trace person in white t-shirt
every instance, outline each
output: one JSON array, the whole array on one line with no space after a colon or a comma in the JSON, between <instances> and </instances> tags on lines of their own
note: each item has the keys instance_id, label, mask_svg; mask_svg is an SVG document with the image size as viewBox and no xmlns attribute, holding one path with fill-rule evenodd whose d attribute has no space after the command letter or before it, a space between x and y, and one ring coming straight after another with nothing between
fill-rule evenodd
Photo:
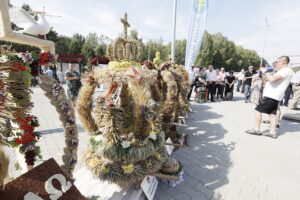
<instances>
[{"instance_id":1,"label":"person in white t-shirt","mask_svg":"<svg viewBox=\"0 0 300 200\"><path fill-rule=\"evenodd\" d=\"M297 110L298 108L297 109L297 104L300 99L300 70L294 74L292 81L293 87L292 85L293 89L293 97L290 101L288 105L289 108L292 109Z\"/></svg>"},{"instance_id":2,"label":"person in white t-shirt","mask_svg":"<svg viewBox=\"0 0 300 200\"><path fill-rule=\"evenodd\" d=\"M53 77L54 73L53 72L50 68L48 68L45 73L50 77L54 78Z\"/></svg>"},{"instance_id":3,"label":"person in white t-shirt","mask_svg":"<svg viewBox=\"0 0 300 200\"><path fill-rule=\"evenodd\" d=\"M290 60L288 56L282 56L277 59L275 69L276 73L272 74L268 72L266 68L260 68L260 71L265 75L267 82L264 88L262 101L259 103L255 109L256 111L255 117L256 125L256 129L247 130L246 133L256 135L262 135L260 129L262 118L262 113L269 114L270 118L270 132L263 135L273 138L277 138L276 130L277 120L276 115L278 108L279 103L283 98L286 90L289 85L291 80L293 76L293 71L287 66Z\"/></svg>"},{"instance_id":4,"label":"person in white t-shirt","mask_svg":"<svg viewBox=\"0 0 300 200\"><path fill-rule=\"evenodd\" d=\"M65 80L64 81L65 75L62 69L60 69L57 73L58 81L59 79L60 84L64 84Z\"/></svg>"},{"instance_id":5,"label":"person in white t-shirt","mask_svg":"<svg viewBox=\"0 0 300 200\"><path fill-rule=\"evenodd\" d=\"M217 75L215 70L213 69L213 65L209 65L208 69L205 73L207 77L207 84L208 92L210 96L210 101L215 102L214 98L215 90L215 83Z\"/></svg>"},{"instance_id":6,"label":"person in white t-shirt","mask_svg":"<svg viewBox=\"0 0 300 200\"><path fill-rule=\"evenodd\" d=\"M217 89L218 88L217 98L220 98L224 100L224 95L223 97L225 86L225 77L227 76L225 70L225 69L223 66L219 72L218 74L217 72L216 83L216 87ZM217 83L218 82L219 82L219 86L217 87Z\"/></svg>"},{"instance_id":7,"label":"person in white t-shirt","mask_svg":"<svg viewBox=\"0 0 300 200\"><path fill-rule=\"evenodd\" d=\"M238 81L237 88L237 92L240 92L240 89L243 83L244 76L245 72L243 68L241 71L241 72L238 73L237 77L236 77Z\"/></svg>"}]
</instances>

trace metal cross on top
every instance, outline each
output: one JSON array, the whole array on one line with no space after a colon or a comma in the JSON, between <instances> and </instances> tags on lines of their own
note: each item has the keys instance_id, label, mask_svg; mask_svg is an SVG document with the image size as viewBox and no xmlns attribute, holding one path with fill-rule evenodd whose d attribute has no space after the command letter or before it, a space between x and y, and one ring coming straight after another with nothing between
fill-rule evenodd
<instances>
[{"instance_id":1,"label":"metal cross on top","mask_svg":"<svg viewBox=\"0 0 300 200\"><path fill-rule=\"evenodd\" d=\"M124 27L123 26L124 38L127 39L127 28L131 26L130 25L128 22L127 17L127 13L125 13L124 16L125 17L120 19L121 23L123 23Z\"/></svg>"}]
</instances>

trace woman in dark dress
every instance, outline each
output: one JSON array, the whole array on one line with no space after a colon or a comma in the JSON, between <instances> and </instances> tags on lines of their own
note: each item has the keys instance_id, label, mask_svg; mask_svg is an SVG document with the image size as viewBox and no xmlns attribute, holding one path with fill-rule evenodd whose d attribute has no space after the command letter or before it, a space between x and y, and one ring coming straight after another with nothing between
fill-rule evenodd
<instances>
[{"instance_id":1,"label":"woman in dark dress","mask_svg":"<svg viewBox=\"0 0 300 200\"><path fill-rule=\"evenodd\" d=\"M225 99L228 100L232 100L233 96L233 92L235 77L233 75L233 71L230 71L228 76L226 76L225 81L226 86L225 87Z\"/></svg>"}]
</instances>

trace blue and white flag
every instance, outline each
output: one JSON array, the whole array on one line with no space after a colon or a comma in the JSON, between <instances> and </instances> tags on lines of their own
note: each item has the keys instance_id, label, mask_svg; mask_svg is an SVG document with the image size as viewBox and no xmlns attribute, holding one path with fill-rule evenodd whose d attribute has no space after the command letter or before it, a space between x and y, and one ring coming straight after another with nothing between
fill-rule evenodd
<instances>
[{"instance_id":1,"label":"blue and white flag","mask_svg":"<svg viewBox=\"0 0 300 200\"><path fill-rule=\"evenodd\" d=\"M197 55L201 46L207 16L208 6L208 1L210 0L194 0L193 5L193 11L189 32L186 48L185 65L186 69L190 70L195 61Z\"/></svg>"}]
</instances>

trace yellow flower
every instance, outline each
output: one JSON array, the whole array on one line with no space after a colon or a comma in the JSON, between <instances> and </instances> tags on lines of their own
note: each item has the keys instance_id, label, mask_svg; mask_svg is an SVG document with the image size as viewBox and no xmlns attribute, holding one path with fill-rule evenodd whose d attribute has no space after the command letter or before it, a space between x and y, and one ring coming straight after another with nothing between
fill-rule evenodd
<instances>
[{"instance_id":1,"label":"yellow flower","mask_svg":"<svg viewBox=\"0 0 300 200\"><path fill-rule=\"evenodd\" d=\"M99 159L95 157L94 159L93 157L92 161L91 159L88 165L90 168L94 168L95 167L99 164L100 164L100 160Z\"/></svg>"},{"instance_id":2,"label":"yellow flower","mask_svg":"<svg viewBox=\"0 0 300 200\"><path fill-rule=\"evenodd\" d=\"M159 161L161 159L161 155L159 153L155 153L154 155Z\"/></svg>"},{"instance_id":3,"label":"yellow flower","mask_svg":"<svg viewBox=\"0 0 300 200\"><path fill-rule=\"evenodd\" d=\"M122 168L123 169L125 173L129 174L133 173L134 169L134 165L133 164L129 164L127 165L123 165Z\"/></svg>"},{"instance_id":4,"label":"yellow flower","mask_svg":"<svg viewBox=\"0 0 300 200\"><path fill-rule=\"evenodd\" d=\"M153 134L157 134L157 132L156 131L152 131L151 130L150 135Z\"/></svg>"},{"instance_id":5,"label":"yellow flower","mask_svg":"<svg viewBox=\"0 0 300 200\"><path fill-rule=\"evenodd\" d=\"M110 169L105 167L101 169L101 173L105 174L108 173L109 173Z\"/></svg>"},{"instance_id":6,"label":"yellow flower","mask_svg":"<svg viewBox=\"0 0 300 200\"><path fill-rule=\"evenodd\" d=\"M85 156L85 160L87 160L91 158L92 157L92 153L87 153Z\"/></svg>"}]
</instances>

